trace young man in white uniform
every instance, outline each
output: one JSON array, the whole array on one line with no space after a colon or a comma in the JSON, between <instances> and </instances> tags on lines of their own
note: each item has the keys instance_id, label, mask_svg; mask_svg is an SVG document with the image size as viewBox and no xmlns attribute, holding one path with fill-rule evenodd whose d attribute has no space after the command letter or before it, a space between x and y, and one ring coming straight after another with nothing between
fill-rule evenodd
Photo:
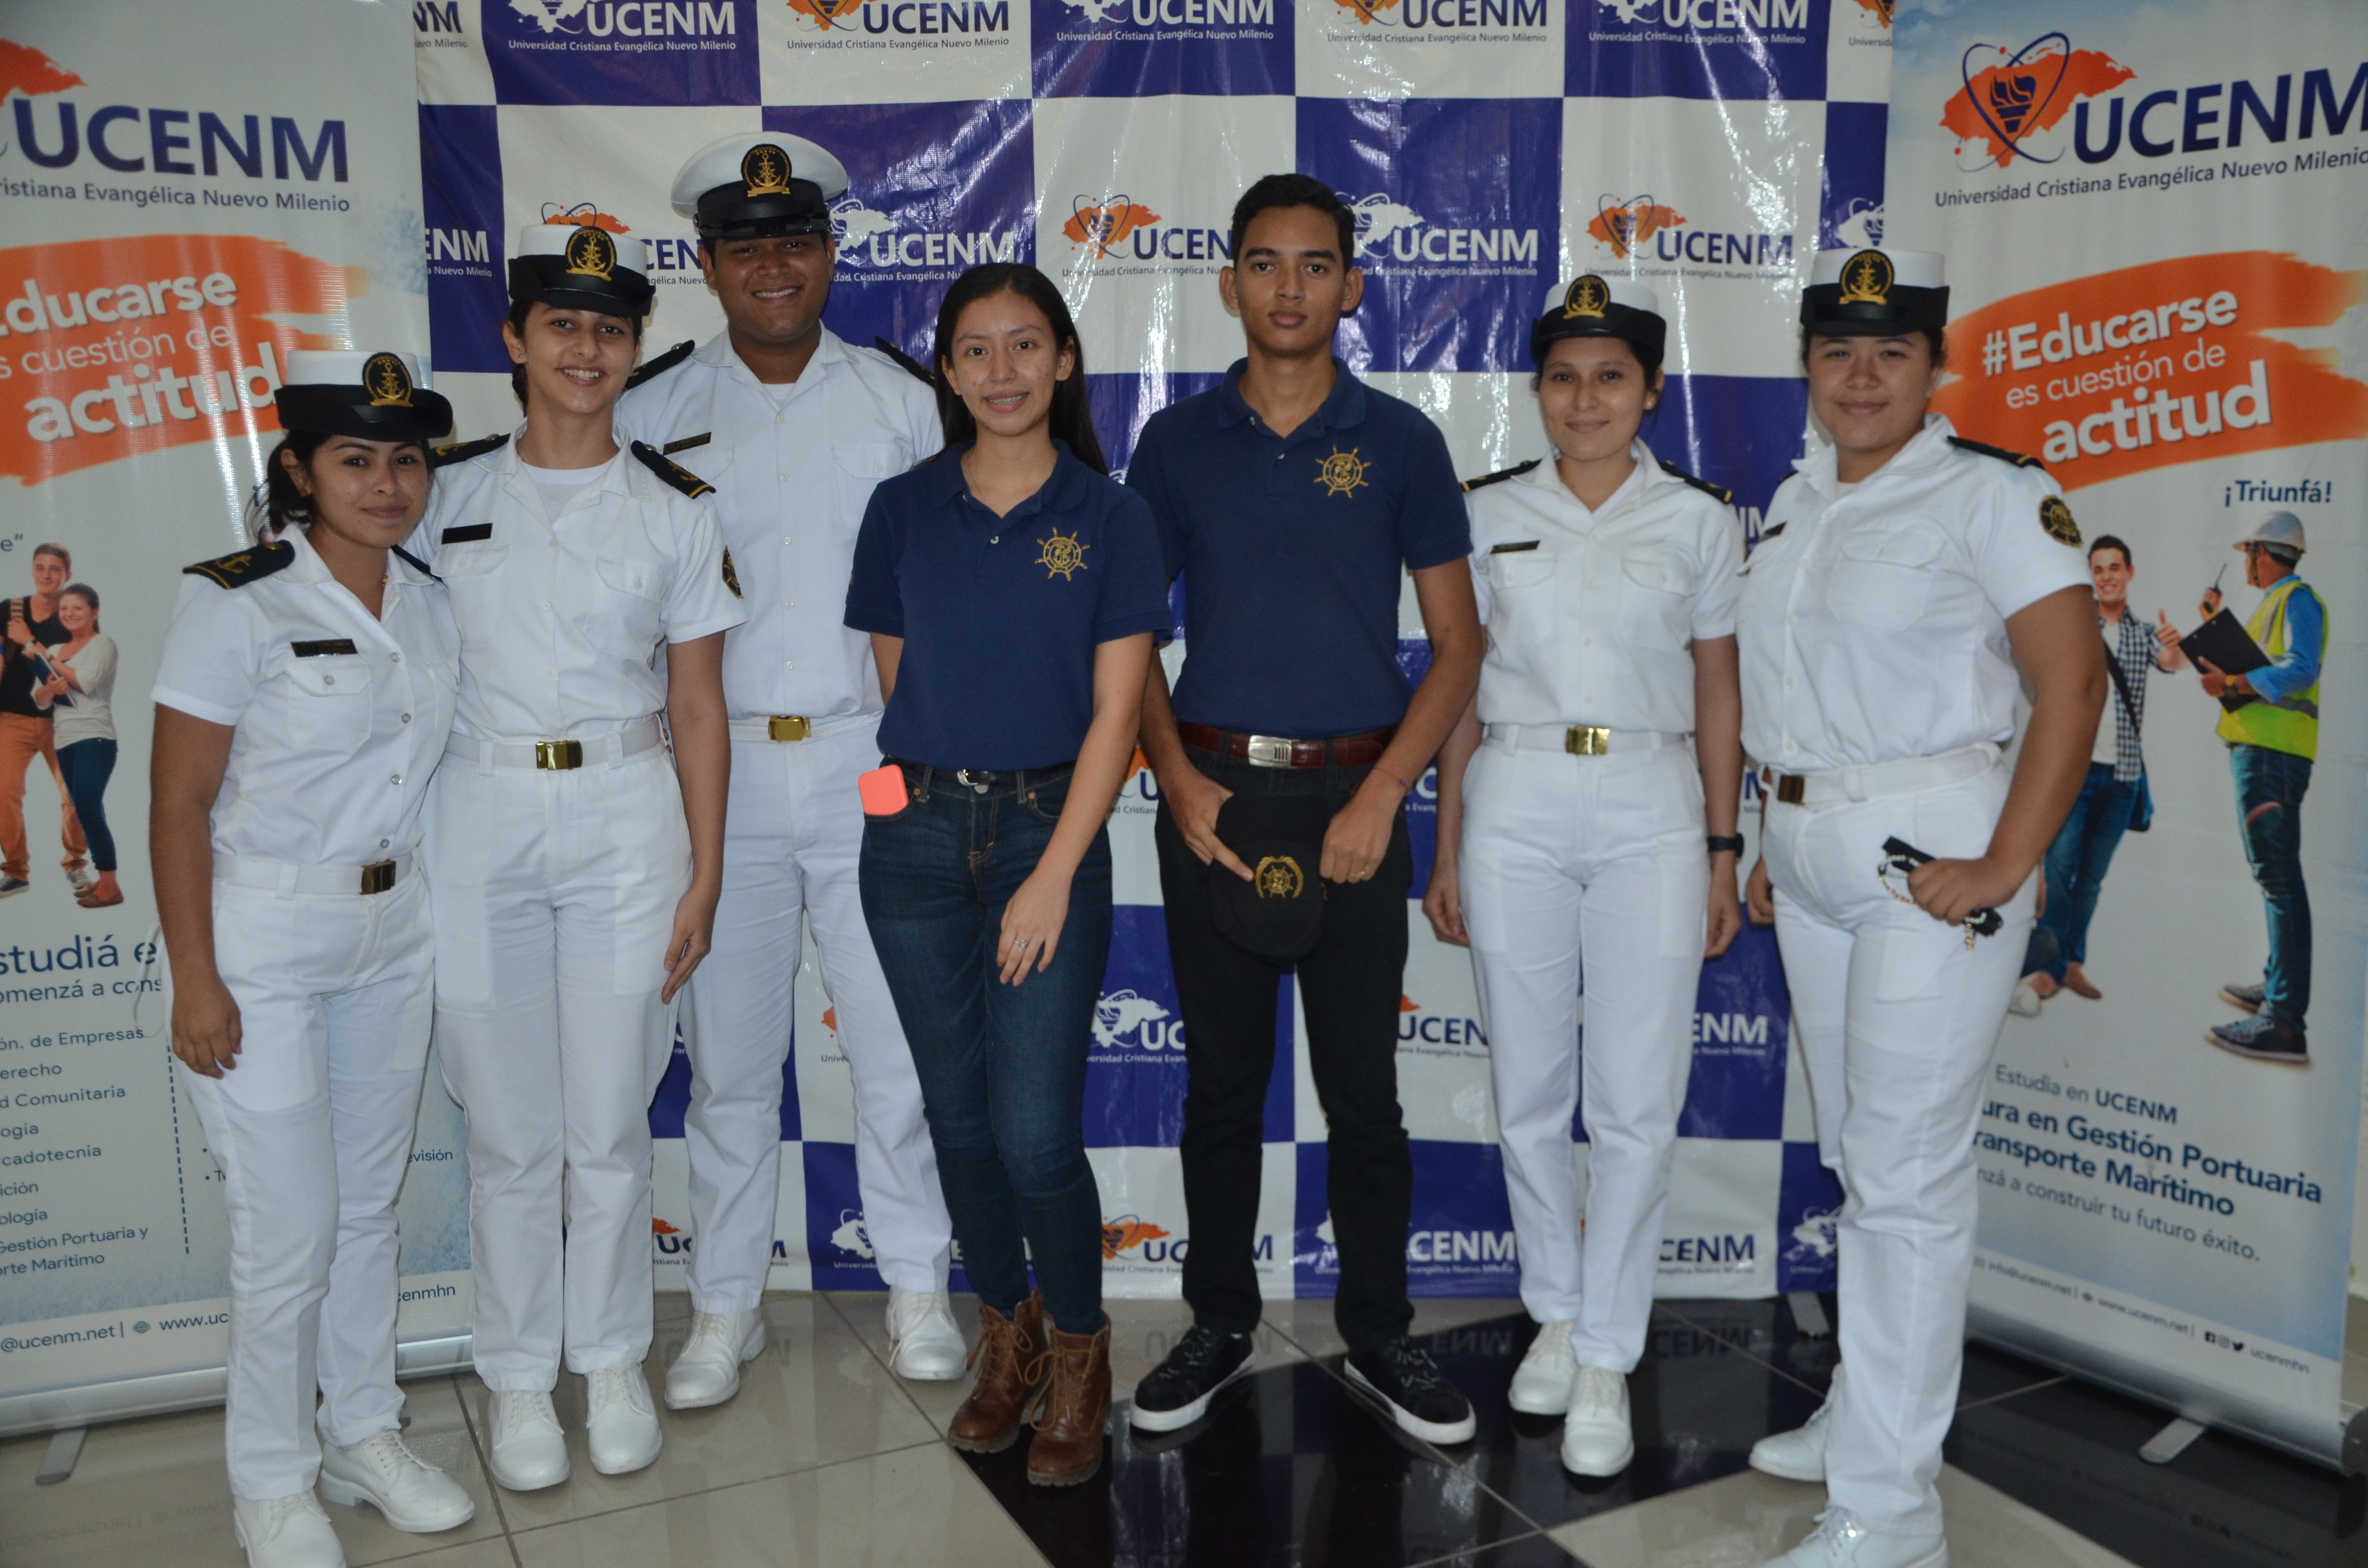
<instances>
[{"instance_id":1,"label":"young man in white uniform","mask_svg":"<svg viewBox=\"0 0 2368 1568\"><path fill-rule=\"evenodd\" d=\"M867 638L841 624L857 534L873 485L939 449L943 439L932 386L880 351L848 346L821 324L836 256L827 203L846 193L847 175L830 153L800 137L771 134L725 138L686 162L671 192L675 211L698 224L702 268L726 315L726 330L670 368L643 379L619 407L619 429L693 461L712 484L750 616L725 642L724 684L732 721L733 781L716 958L696 976L686 1032L695 1079L685 1126L694 1247L689 1267L695 1325L666 1381L666 1400L677 1409L722 1403L737 1391L739 1364L765 1343L757 1308L768 1277L777 1221L783 1065L791 1050L802 915L812 928L854 1090L857 1174L866 1231L890 1296L886 1315L899 1375L937 1381L961 1376L966 1354L945 1298L951 1239L915 1069L862 915L856 870L864 824L856 778L879 764L874 737L883 706Z\"/></svg>"},{"instance_id":2,"label":"young man in white uniform","mask_svg":"<svg viewBox=\"0 0 2368 1568\"><path fill-rule=\"evenodd\" d=\"M2084 553L2058 486L2034 460L1964 440L1926 406L1944 364L1947 293L1938 254L1821 252L1802 311L1811 407L1833 441L1804 457L1772 500L1761 540L1747 564L1737 619L1747 751L1764 767L1763 858L1750 878L1754 918L1773 915L1816 1109L1821 1154L1846 1191L1839 1222L1841 1359L1827 1403L1803 1429L1761 1439L1750 1462L1769 1473L1827 1483L1830 1504L1811 1537L1776 1562L1787 1568L1946 1568L1937 1478L1958 1387L1977 1201L1972 1144L1985 1071L2021 965L2037 896L2036 869L2080 788L2107 687ZM2010 776L2000 753L2014 733L2019 676L2032 690L2032 711Z\"/></svg>"}]
</instances>

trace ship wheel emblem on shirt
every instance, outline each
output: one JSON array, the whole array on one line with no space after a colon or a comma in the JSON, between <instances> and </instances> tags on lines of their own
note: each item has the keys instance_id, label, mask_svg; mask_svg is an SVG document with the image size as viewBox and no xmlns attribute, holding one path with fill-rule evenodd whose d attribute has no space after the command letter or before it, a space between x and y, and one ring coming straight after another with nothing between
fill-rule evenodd
<instances>
[{"instance_id":1,"label":"ship wheel emblem on shirt","mask_svg":"<svg viewBox=\"0 0 2368 1568\"><path fill-rule=\"evenodd\" d=\"M1354 490L1366 483L1367 465L1360 459L1358 448L1343 454L1336 449L1321 463L1315 481L1326 487L1328 494L1352 494Z\"/></svg>"},{"instance_id":2,"label":"ship wheel emblem on shirt","mask_svg":"<svg viewBox=\"0 0 2368 1568\"><path fill-rule=\"evenodd\" d=\"M1055 529L1042 543L1038 563L1047 567L1048 578L1057 574L1065 581L1072 580L1075 573L1086 569L1085 554L1088 548L1076 535L1064 536Z\"/></svg>"}]
</instances>

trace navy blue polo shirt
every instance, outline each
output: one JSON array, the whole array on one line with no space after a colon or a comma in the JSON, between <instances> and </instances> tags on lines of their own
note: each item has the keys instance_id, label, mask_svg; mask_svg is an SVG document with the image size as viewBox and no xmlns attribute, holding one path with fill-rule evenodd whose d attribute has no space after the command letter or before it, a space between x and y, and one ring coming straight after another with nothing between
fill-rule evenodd
<instances>
[{"instance_id":1,"label":"navy blue polo shirt","mask_svg":"<svg viewBox=\"0 0 2368 1568\"><path fill-rule=\"evenodd\" d=\"M1241 360L1217 387L1160 410L1143 428L1126 482L1151 502L1168 574L1185 573L1187 655L1172 700L1179 719L1218 728L1296 737L1320 737L1378 729L1402 720L1412 689L1397 660L1401 573L1463 560L1472 549L1462 492L1442 435L1417 408L1364 385L1336 361L1337 382L1319 412L1281 437L1240 397Z\"/></svg>"},{"instance_id":2,"label":"navy blue polo shirt","mask_svg":"<svg viewBox=\"0 0 2368 1568\"><path fill-rule=\"evenodd\" d=\"M1058 441L1055 469L1041 490L999 518L970 494L960 466L964 445L874 488L858 538L844 622L851 629L903 638L905 646L877 740L883 754L942 768L1014 769L1053 766L1076 757L1091 724L1093 668L1098 644L1144 631L1166 633L1169 620L1156 528L1144 501L1078 460Z\"/></svg>"}]
</instances>

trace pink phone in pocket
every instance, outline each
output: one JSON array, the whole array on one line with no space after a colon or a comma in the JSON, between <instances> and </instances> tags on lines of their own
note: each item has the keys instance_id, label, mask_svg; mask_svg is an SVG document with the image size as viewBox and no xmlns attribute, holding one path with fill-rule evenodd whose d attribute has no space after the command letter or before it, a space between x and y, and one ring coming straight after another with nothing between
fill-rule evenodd
<instances>
[{"instance_id":1,"label":"pink phone in pocket","mask_svg":"<svg viewBox=\"0 0 2368 1568\"><path fill-rule=\"evenodd\" d=\"M859 788L863 809L867 816L886 817L900 813L910 803L907 787L901 767L893 762L860 776Z\"/></svg>"}]
</instances>

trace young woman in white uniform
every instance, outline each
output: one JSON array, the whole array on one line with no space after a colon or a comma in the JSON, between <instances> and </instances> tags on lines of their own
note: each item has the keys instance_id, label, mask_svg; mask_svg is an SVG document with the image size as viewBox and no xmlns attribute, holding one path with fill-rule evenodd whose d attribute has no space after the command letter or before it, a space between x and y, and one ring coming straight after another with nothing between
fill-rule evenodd
<instances>
[{"instance_id":1,"label":"young woman in white uniform","mask_svg":"<svg viewBox=\"0 0 2368 1568\"><path fill-rule=\"evenodd\" d=\"M729 750L720 672L723 631L746 619L707 486L643 444L620 450L612 428L651 298L642 242L586 225L527 227L508 265L512 311L505 332L527 418L515 435L448 452L435 506L418 538L450 590L462 641L458 723L431 809L429 856L438 944L436 1018L442 1070L469 1119L476 1370L490 1390L490 1469L506 1488L529 1491L564 1481L569 1459L551 1397L562 1362L586 1380L586 1444L596 1471L620 1474L653 1462L662 1440L642 1368L653 1337L649 1105L670 1054L676 995L709 948L720 882Z\"/></svg>"},{"instance_id":2,"label":"young woman in white uniform","mask_svg":"<svg viewBox=\"0 0 2368 1568\"><path fill-rule=\"evenodd\" d=\"M1587 274L1554 294L1531 334L1538 394L1555 460L1528 463L1467 484L1476 588L1489 644L1477 694L1440 756L1440 847L1424 908L1443 939L1470 942L1486 1028L1525 1304L1541 1325L1508 1392L1515 1410L1565 1415L1561 1461L1581 1475L1616 1474L1634 1458L1625 1378L1642 1356L1679 1117L1689 1076L1693 1011L1702 959L1723 953L1742 925L1736 877L1742 757L1733 614L1742 533L1725 491L1657 461L1637 431L1660 397L1666 324L1650 289ZM1583 1216L1569 1139L1574 1111L1582 1107L1591 1152ZM1580 993L1585 992L1587 1048L1581 1051Z\"/></svg>"},{"instance_id":3,"label":"young woman in white uniform","mask_svg":"<svg viewBox=\"0 0 2368 1568\"><path fill-rule=\"evenodd\" d=\"M1944 365L1947 294L1938 254L1823 251L1802 307L1811 408L1833 440L1803 459L1771 502L1761 540L1747 564L1738 614L1747 751L1764 767L1762 854L1748 888L1755 919L1774 918L1816 1110L1822 1156L1846 1191L1839 1221L1839 1365L1827 1403L1804 1427L1761 1440L1751 1463L1774 1474L1827 1483L1830 1505L1812 1536L1777 1562L1788 1568L1944 1568L1948 1559L1935 1481L1958 1387L1977 1199L1972 1144L1986 1068L2020 970L2037 898L2036 869L2083 782L2107 685L2080 538L2058 487L2032 460L1966 441L1925 407ZM2012 771L2000 750L2013 736L2019 674L2033 702Z\"/></svg>"},{"instance_id":4,"label":"young woman in white uniform","mask_svg":"<svg viewBox=\"0 0 2368 1568\"><path fill-rule=\"evenodd\" d=\"M433 941L417 856L424 801L453 718L459 640L442 588L397 549L428 505L431 439L450 428L450 403L416 385L416 364L404 355L293 351L275 403L285 436L266 466L270 541L187 569L154 691L151 855L168 970L171 1044L221 1173L233 1238L225 1441L236 1533L254 1568L342 1568L342 1549L313 1488L343 1505L370 1501L396 1529L424 1533L457 1528L474 1513L467 1493L404 1446L394 1361L398 1244L394 1201L408 1164L429 1040Z\"/></svg>"}]
</instances>

